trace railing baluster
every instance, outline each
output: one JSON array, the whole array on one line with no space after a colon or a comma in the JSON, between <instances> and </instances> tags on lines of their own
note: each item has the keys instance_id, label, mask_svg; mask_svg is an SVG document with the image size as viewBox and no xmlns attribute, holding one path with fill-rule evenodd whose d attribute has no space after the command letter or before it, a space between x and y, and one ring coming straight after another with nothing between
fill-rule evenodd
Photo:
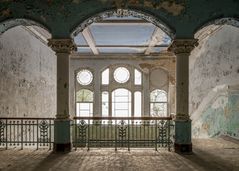
<instances>
[{"instance_id":1,"label":"railing baluster","mask_svg":"<svg viewBox=\"0 0 239 171\"><path fill-rule=\"evenodd\" d=\"M16 141L16 137L15 126L15 119L13 122L13 144L15 147L16 142L15 144Z\"/></svg>"},{"instance_id":2,"label":"railing baluster","mask_svg":"<svg viewBox=\"0 0 239 171\"><path fill-rule=\"evenodd\" d=\"M77 139L77 119L75 119L74 122L73 127L74 125L75 131L75 138L74 142L75 148L75 152L77 149L77 144L78 146Z\"/></svg>"},{"instance_id":3,"label":"railing baluster","mask_svg":"<svg viewBox=\"0 0 239 171\"><path fill-rule=\"evenodd\" d=\"M128 151L130 151L130 123L128 119Z\"/></svg>"},{"instance_id":4,"label":"railing baluster","mask_svg":"<svg viewBox=\"0 0 239 171\"><path fill-rule=\"evenodd\" d=\"M6 149L8 149L8 120L6 118L6 133L5 138L6 136L5 140L6 144Z\"/></svg>"},{"instance_id":5,"label":"railing baluster","mask_svg":"<svg viewBox=\"0 0 239 171\"><path fill-rule=\"evenodd\" d=\"M23 148L23 119L21 119L21 151Z\"/></svg>"},{"instance_id":6,"label":"railing baluster","mask_svg":"<svg viewBox=\"0 0 239 171\"><path fill-rule=\"evenodd\" d=\"M49 121L49 149L50 151L52 147L51 136L52 136L51 133L52 125L51 127L52 124L50 118Z\"/></svg>"},{"instance_id":7,"label":"railing baluster","mask_svg":"<svg viewBox=\"0 0 239 171\"><path fill-rule=\"evenodd\" d=\"M37 130L37 151L39 148L39 120L37 118L37 124L36 122Z\"/></svg>"},{"instance_id":8,"label":"railing baluster","mask_svg":"<svg viewBox=\"0 0 239 171\"><path fill-rule=\"evenodd\" d=\"M157 152L157 120L155 120L155 149Z\"/></svg>"},{"instance_id":9,"label":"railing baluster","mask_svg":"<svg viewBox=\"0 0 239 171\"><path fill-rule=\"evenodd\" d=\"M87 149L89 152L90 146L90 119L88 119L88 125L87 129L88 127L87 134L88 132L87 141Z\"/></svg>"},{"instance_id":10,"label":"railing baluster","mask_svg":"<svg viewBox=\"0 0 239 171\"><path fill-rule=\"evenodd\" d=\"M167 137L168 135L168 151L170 151L170 121L168 119L167 123L167 127L168 131L167 135L168 133Z\"/></svg>"}]
</instances>

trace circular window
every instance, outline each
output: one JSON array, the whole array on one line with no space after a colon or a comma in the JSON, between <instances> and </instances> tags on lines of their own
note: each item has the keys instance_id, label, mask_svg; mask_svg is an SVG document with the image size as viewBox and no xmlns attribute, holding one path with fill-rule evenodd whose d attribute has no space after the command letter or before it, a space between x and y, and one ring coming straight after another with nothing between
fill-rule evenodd
<instances>
[{"instance_id":1,"label":"circular window","mask_svg":"<svg viewBox=\"0 0 239 171\"><path fill-rule=\"evenodd\" d=\"M93 77L92 73L88 70L84 70L86 69L82 70L81 71L77 73L77 79L78 83L80 83L82 85L88 85L92 82L93 78Z\"/></svg>"},{"instance_id":2,"label":"circular window","mask_svg":"<svg viewBox=\"0 0 239 171\"><path fill-rule=\"evenodd\" d=\"M128 81L130 76L130 74L128 70L129 69L127 69L124 67L121 67L117 68L114 72L114 79L119 83L124 83Z\"/></svg>"}]
</instances>

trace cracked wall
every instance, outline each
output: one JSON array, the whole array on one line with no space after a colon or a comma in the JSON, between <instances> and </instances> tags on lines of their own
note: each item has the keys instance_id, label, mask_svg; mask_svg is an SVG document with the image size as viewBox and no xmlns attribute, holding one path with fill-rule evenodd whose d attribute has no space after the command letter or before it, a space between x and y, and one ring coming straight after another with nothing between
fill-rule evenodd
<instances>
[{"instance_id":1,"label":"cracked wall","mask_svg":"<svg viewBox=\"0 0 239 171\"><path fill-rule=\"evenodd\" d=\"M230 86L235 85L239 85L239 29L228 25L224 25L199 42L199 46L195 48L190 57L190 76L189 95L190 111L192 122L193 132L193 136L198 137L211 137L223 134L239 138L239 113L235 111L239 108L234 104L238 104L239 100L239 96L235 92L239 91L239 86L234 86L233 93L231 92Z\"/></svg>"},{"instance_id":2,"label":"cracked wall","mask_svg":"<svg viewBox=\"0 0 239 171\"><path fill-rule=\"evenodd\" d=\"M56 113L56 58L53 51L31 34L22 26L17 26L5 32L4 34L0 35L0 116L11 117L54 117Z\"/></svg>"}]
</instances>

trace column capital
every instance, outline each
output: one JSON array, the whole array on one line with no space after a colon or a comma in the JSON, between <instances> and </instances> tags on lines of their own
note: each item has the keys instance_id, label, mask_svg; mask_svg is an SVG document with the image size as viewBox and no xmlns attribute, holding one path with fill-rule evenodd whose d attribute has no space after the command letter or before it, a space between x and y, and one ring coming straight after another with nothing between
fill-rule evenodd
<instances>
[{"instance_id":1,"label":"column capital","mask_svg":"<svg viewBox=\"0 0 239 171\"><path fill-rule=\"evenodd\" d=\"M57 53L72 53L70 52L76 50L76 47L72 39L48 39L48 46L52 48L52 50L56 52Z\"/></svg>"},{"instance_id":2,"label":"column capital","mask_svg":"<svg viewBox=\"0 0 239 171\"><path fill-rule=\"evenodd\" d=\"M168 50L175 53L176 54L187 53L189 54L194 48L195 47L198 45L198 40L196 39L177 39L173 40L173 41L169 47Z\"/></svg>"}]
</instances>

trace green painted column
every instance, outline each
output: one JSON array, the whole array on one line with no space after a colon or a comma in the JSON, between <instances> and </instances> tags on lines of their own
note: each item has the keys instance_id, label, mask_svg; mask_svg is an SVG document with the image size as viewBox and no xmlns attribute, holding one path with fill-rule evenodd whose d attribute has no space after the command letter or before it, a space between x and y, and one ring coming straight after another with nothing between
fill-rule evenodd
<instances>
[{"instance_id":1,"label":"green painted column","mask_svg":"<svg viewBox=\"0 0 239 171\"><path fill-rule=\"evenodd\" d=\"M56 52L57 60L57 111L56 118L54 121L54 151L59 152L66 152L71 150L71 144L70 123L71 121L69 116L69 56L71 52L71 51L75 49L75 47L72 40L70 39L50 39L48 45Z\"/></svg>"},{"instance_id":2,"label":"green painted column","mask_svg":"<svg viewBox=\"0 0 239 171\"><path fill-rule=\"evenodd\" d=\"M176 57L176 109L175 130L175 140L174 144L175 152L180 153L191 153L192 151L191 130L191 121L189 115L189 103L188 99L189 95L189 59L190 53L197 44L197 40L195 39L175 39L172 43L169 48L169 50L175 53Z\"/></svg>"}]
</instances>

